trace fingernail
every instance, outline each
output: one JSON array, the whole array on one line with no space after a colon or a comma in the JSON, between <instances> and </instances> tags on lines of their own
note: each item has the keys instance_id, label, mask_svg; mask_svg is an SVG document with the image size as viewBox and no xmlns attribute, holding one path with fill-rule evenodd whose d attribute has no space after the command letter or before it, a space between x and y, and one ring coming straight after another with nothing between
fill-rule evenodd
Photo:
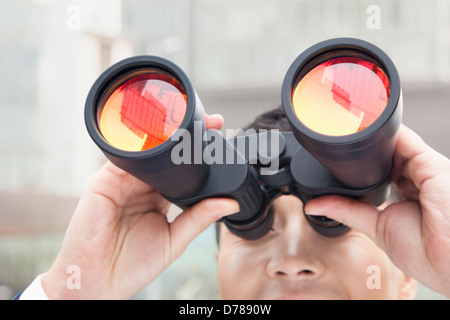
<instances>
[{"instance_id":1,"label":"fingernail","mask_svg":"<svg viewBox=\"0 0 450 320\"><path fill-rule=\"evenodd\" d=\"M304 210L305 214L316 216L317 215L324 215L322 211L321 213L321 210L319 210L312 205L310 205L309 203L305 205Z\"/></svg>"},{"instance_id":2,"label":"fingernail","mask_svg":"<svg viewBox=\"0 0 450 320\"><path fill-rule=\"evenodd\" d=\"M213 114L212 117L216 117L214 118L220 119L221 122L224 122L225 121L223 116L220 114Z\"/></svg>"},{"instance_id":3,"label":"fingernail","mask_svg":"<svg viewBox=\"0 0 450 320\"><path fill-rule=\"evenodd\" d=\"M305 209L305 214L313 216L323 216L324 214L320 212L314 211L306 211Z\"/></svg>"}]
</instances>

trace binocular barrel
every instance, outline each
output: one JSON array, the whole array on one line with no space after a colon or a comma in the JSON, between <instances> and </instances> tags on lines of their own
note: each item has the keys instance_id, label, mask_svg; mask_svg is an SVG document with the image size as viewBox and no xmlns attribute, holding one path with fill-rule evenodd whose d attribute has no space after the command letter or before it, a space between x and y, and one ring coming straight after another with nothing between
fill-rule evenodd
<instances>
[{"instance_id":1,"label":"binocular barrel","mask_svg":"<svg viewBox=\"0 0 450 320\"><path fill-rule=\"evenodd\" d=\"M273 200L282 194L294 194L305 202L314 197L326 194L339 194L354 197L378 205L386 199L389 191L393 154L402 115L402 104L400 80L394 65L387 55L374 45L358 39L340 38L318 43L301 54L290 67L283 82L281 100L293 133L268 132L226 140L215 130L206 130L203 106L186 74L172 62L156 56L136 56L121 61L108 68L94 83L87 97L85 109L85 122L90 136L111 162L158 190L164 197L181 208L186 208L206 198L227 197L235 199L240 204L240 211L225 218L225 223L230 231L246 239L258 239L271 229L274 215L271 205ZM308 221L318 231L327 236L337 236L349 231L347 227L323 218L308 217ZM239 144L246 146L259 145L255 155L239 148ZM277 164L276 169L267 170L268 162ZM271 153L262 149L272 147Z\"/></svg>"},{"instance_id":2,"label":"binocular barrel","mask_svg":"<svg viewBox=\"0 0 450 320\"><path fill-rule=\"evenodd\" d=\"M162 194L175 198L184 198L199 191L208 178L210 168L191 159L190 164L181 163L176 166L172 160L172 151L176 144L172 135L180 135L180 127L194 135L194 123L204 124L204 109L191 83L183 71L171 62L158 57L144 56L137 56L120 61L105 71L97 80L92 87L87 98L85 112L85 121L90 135L111 162L159 190ZM193 157L195 148L203 149L207 143L201 140L199 145L190 144L189 156Z\"/></svg>"},{"instance_id":3,"label":"binocular barrel","mask_svg":"<svg viewBox=\"0 0 450 320\"><path fill-rule=\"evenodd\" d=\"M391 169L393 154L402 117L402 101L399 75L392 61L383 51L371 44L357 39L342 38L321 42L304 51L293 63L286 74L282 89L282 103L295 135L301 145L317 159L341 182L351 188L364 188L374 185L384 178Z\"/></svg>"},{"instance_id":4,"label":"binocular barrel","mask_svg":"<svg viewBox=\"0 0 450 320\"><path fill-rule=\"evenodd\" d=\"M85 110L85 120L88 131L94 141L112 163L158 190L165 198L182 208L186 208L208 197L231 197L239 203L241 210L229 218L239 230L249 228L266 215L267 198L258 183L256 169L247 165L241 155L220 135L214 135L215 140L222 139L222 160L212 164L206 164L204 156L209 139L204 139L206 134L204 109L191 83L183 71L171 62L162 58L153 56L137 56L120 61L105 71L97 80L92 87L87 98ZM225 157L230 157L236 159L232 164L225 164Z\"/></svg>"}]
</instances>

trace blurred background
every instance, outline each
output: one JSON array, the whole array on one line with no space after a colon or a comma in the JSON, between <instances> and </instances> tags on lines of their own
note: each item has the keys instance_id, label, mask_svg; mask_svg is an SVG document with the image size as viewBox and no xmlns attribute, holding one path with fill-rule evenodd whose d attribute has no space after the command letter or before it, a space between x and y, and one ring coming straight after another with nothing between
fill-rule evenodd
<instances>
[{"instance_id":1,"label":"blurred background","mask_svg":"<svg viewBox=\"0 0 450 320\"><path fill-rule=\"evenodd\" d=\"M420 134L427 143L446 156L450 157L450 21L450 0L369 0L227 0L1 0L0 6L0 299L8 299L25 288L40 273L46 271L55 259L65 231L86 179L100 168L106 160L87 134L83 119L84 103L90 87L104 69L125 57L143 54L159 55L171 60L184 69L193 83L208 113L221 113L225 119L225 128L241 128L262 112L280 105L281 83L289 66L302 51L320 41L335 37L356 37L374 43L390 56L398 68L402 82L404 102L404 123ZM135 299L220 299L216 275L214 230L209 228L191 244L181 258L172 265L154 282L137 295ZM438 299L442 297L422 286L417 299Z\"/></svg>"}]
</instances>

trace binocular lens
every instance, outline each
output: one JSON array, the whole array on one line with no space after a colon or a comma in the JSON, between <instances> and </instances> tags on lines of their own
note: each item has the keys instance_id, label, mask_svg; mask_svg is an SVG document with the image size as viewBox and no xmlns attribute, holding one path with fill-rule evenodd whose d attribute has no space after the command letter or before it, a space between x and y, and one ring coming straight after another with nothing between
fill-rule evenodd
<instances>
[{"instance_id":1,"label":"binocular lens","mask_svg":"<svg viewBox=\"0 0 450 320\"><path fill-rule=\"evenodd\" d=\"M292 102L294 110L298 118L305 126L318 133L331 136L341 136L355 133L362 130L374 122L383 112L389 99L390 87L388 78L384 72L374 63L358 57L344 56L330 59L323 62L314 67L302 77L298 79L293 91Z\"/></svg>"},{"instance_id":2,"label":"binocular lens","mask_svg":"<svg viewBox=\"0 0 450 320\"><path fill-rule=\"evenodd\" d=\"M115 148L126 151L138 151L147 150L159 145L168 139L178 129L186 114L187 102L185 91L179 82L172 75L157 69L142 69L124 75L107 90L97 109L97 118L98 128L106 141Z\"/></svg>"}]
</instances>

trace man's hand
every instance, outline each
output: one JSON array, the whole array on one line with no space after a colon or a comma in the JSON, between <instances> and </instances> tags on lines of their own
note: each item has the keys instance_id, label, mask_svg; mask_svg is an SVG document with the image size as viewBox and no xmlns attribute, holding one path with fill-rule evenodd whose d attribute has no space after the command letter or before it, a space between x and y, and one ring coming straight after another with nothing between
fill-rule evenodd
<instances>
[{"instance_id":1,"label":"man's hand","mask_svg":"<svg viewBox=\"0 0 450 320\"><path fill-rule=\"evenodd\" d=\"M394 158L393 182L400 192L404 201L393 204L381 211L369 204L347 198L336 196L324 196L308 202L305 208L306 214L323 215L341 222L371 237L379 247L384 250L396 266L407 274L435 291L450 297L450 160L435 151L423 142L419 136L403 125L400 130Z\"/></svg>"},{"instance_id":2,"label":"man's hand","mask_svg":"<svg viewBox=\"0 0 450 320\"><path fill-rule=\"evenodd\" d=\"M181 213L172 223L168 223L167 215L170 204L156 190L107 161L103 168L88 181L66 233L61 250L54 264L49 271L42 276L41 281L45 292L50 299L127 299L132 297L157 277L170 264L179 257L191 241L211 224L222 217L239 211L238 203L230 199L207 199ZM72 290L67 287L67 281L70 275L65 272L69 266L77 266L81 272L81 288ZM216 115L205 117L207 129L220 129L223 124L223 117Z\"/></svg>"}]
</instances>

